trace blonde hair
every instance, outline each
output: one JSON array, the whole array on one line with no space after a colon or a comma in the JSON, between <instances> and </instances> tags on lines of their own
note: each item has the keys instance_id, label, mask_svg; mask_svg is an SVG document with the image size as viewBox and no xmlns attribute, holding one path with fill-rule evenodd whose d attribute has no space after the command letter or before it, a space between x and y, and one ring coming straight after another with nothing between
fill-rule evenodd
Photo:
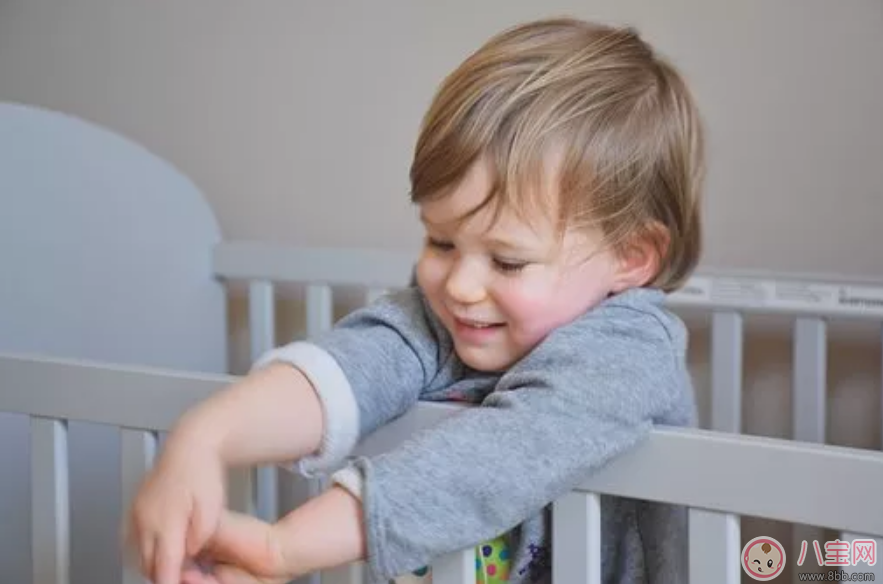
<instances>
[{"instance_id":1,"label":"blonde hair","mask_svg":"<svg viewBox=\"0 0 883 584\"><path fill-rule=\"evenodd\" d=\"M537 187L550 166L550 156L558 155L555 178L558 196L556 221L562 229L598 224L610 245L622 250L636 236L649 237L659 248L660 266L652 285L670 291L680 287L694 269L701 252L700 193L704 171L702 129L698 112L685 82L671 64L659 56L633 30L562 18L530 22L501 32L477 50L442 82L423 120L410 172L412 201L417 203L445 196L480 158L489 161L493 185L484 204L510 208L529 218L550 208Z\"/></svg>"}]
</instances>

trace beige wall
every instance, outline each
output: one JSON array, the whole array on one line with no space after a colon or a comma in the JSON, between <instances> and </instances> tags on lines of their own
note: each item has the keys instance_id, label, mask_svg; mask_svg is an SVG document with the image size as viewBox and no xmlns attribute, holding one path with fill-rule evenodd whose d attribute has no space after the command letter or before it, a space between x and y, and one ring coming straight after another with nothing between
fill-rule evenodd
<instances>
[{"instance_id":1,"label":"beige wall","mask_svg":"<svg viewBox=\"0 0 883 584\"><path fill-rule=\"evenodd\" d=\"M700 100L709 124L711 167L708 193L706 266L883 275L879 220L883 212L883 4L878 0L698 0L494 1L414 2L408 0L311 2L206 0L118 2L114 0L7 0L0 4L0 99L24 101L70 112L104 124L146 145L192 177L207 195L228 238L266 239L308 244L409 246L419 237L407 199L407 169L418 120L439 78L492 31L526 18L561 13L634 23L683 67Z\"/></svg>"}]
</instances>

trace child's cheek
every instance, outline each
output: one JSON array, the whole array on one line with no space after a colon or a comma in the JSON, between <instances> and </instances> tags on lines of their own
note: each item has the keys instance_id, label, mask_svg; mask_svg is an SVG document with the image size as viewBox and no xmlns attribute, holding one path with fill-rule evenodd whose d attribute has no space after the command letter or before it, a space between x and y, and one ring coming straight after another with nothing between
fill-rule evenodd
<instances>
[{"instance_id":1,"label":"child's cheek","mask_svg":"<svg viewBox=\"0 0 883 584\"><path fill-rule=\"evenodd\" d=\"M564 307L556 305L552 296L548 290L524 287L517 290L510 290L498 300L505 313L510 326L518 342L532 344L538 342L553 329L561 318L559 314Z\"/></svg>"},{"instance_id":2,"label":"child's cheek","mask_svg":"<svg viewBox=\"0 0 883 584\"><path fill-rule=\"evenodd\" d=\"M536 284L513 287L498 296L497 301L506 314L515 341L522 345L532 345L539 342L554 329L573 320L597 302L595 291L589 286L561 284L557 286Z\"/></svg>"}]
</instances>

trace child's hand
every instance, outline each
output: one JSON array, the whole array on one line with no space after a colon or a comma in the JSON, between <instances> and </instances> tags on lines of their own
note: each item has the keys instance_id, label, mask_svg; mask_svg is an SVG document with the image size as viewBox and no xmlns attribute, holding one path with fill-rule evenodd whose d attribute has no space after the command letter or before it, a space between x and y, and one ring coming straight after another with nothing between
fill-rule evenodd
<instances>
[{"instance_id":1,"label":"child's hand","mask_svg":"<svg viewBox=\"0 0 883 584\"><path fill-rule=\"evenodd\" d=\"M198 558L202 566L209 565L207 571L190 566L181 573L181 584L283 584L307 574L347 564L365 558L364 530L361 523L361 503L343 488L335 486L290 512L273 525L250 516L224 510L217 526Z\"/></svg>"},{"instance_id":2,"label":"child's hand","mask_svg":"<svg viewBox=\"0 0 883 584\"><path fill-rule=\"evenodd\" d=\"M293 575L291 569L287 565L279 533L276 527L251 516L226 511L222 514L218 527L208 542L200 557L203 568L189 567L182 572L181 584L281 584L290 580Z\"/></svg>"},{"instance_id":3,"label":"child's hand","mask_svg":"<svg viewBox=\"0 0 883 584\"><path fill-rule=\"evenodd\" d=\"M216 452L194 445L191 441L175 444L168 443L165 453L147 476L132 505L128 536L140 561L140 570L154 584L178 584L185 559L197 555L216 530L225 502L225 467Z\"/></svg>"}]
</instances>

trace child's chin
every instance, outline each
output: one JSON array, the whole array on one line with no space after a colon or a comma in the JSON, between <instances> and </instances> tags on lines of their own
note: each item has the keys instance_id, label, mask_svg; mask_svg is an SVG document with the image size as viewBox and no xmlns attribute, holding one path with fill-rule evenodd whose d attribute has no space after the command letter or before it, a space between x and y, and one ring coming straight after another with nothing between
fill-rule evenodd
<instances>
[{"instance_id":1,"label":"child's chin","mask_svg":"<svg viewBox=\"0 0 883 584\"><path fill-rule=\"evenodd\" d=\"M499 354L489 348L477 348L473 346L456 346L458 356L466 365L475 370L485 372L497 372L504 371L513 364L515 360Z\"/></svg>"}]
</instances>

